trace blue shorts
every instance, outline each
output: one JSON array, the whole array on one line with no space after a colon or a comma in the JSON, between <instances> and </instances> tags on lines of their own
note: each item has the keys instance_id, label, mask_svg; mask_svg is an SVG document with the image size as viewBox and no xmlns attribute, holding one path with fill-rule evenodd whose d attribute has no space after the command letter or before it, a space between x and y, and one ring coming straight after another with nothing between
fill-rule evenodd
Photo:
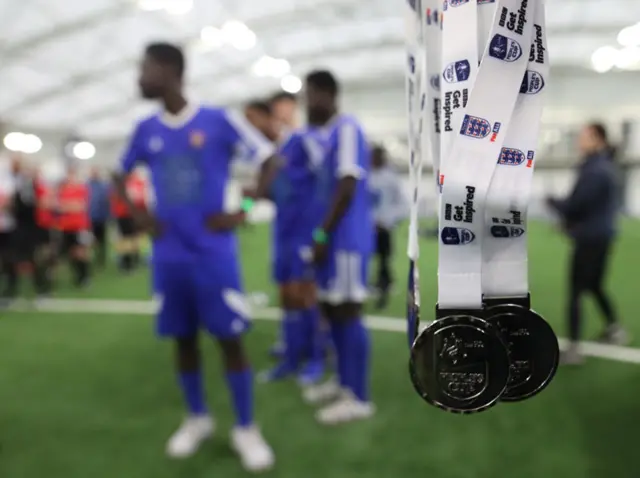
<instances>
[{"instance_id":1,"label":"blue shorts","mask_svg":"<svg viewBox=\"0 0 640 478\"><path fill-rule=\"evenodd\" d=\"M216 257L187 262L154 262L153 273L154 286L159 306L157 318L157 331L160 336L179 337L187 337L195 335L201 328L220 339L230 339L239 336L250 327L250 311L242 290L239 264L235 257Z\"/></svg>"},{"instance_id":2,"label":"blue shorts","mask_svg":"<svg viewBox=\"0 0 640 478\"><path fill-rule=\"evenodd\" d=\"M311 247L297 244L276 244L274 248L272 270L273 268L273 280L279 284L309 280L313 280L314 274L313 266L310 264L309 257L311 253Z\"/></svg>"},{"instance_id":3,"label":"blue shorts","mask_svg":"<svg viewBox=\"0 0 640 478\"><path fill-rule=\"evenodd\" d=\"M330 250L326 261L316 268L316 278L319 291L318 296L321 302L336 305L346 303L363 303L367 297L368 270L369 254L356 251L340 250Z\"/></svg>"}]
</instances>

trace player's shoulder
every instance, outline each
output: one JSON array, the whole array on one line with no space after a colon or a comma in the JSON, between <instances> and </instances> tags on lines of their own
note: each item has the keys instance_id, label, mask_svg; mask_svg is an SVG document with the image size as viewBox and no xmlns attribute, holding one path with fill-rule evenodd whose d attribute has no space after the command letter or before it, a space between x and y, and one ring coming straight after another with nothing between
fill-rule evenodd
<instances>
[{"instance_id":1,"label":"player's shoulder","mask_svg":"<svg viewBox=\"0 0 640 478\"><path fill-rule=\"evenodd\" d=\"M336 122L336 127L350 127L354 128L360 132L364 130L360 122L354 115L346 113L342 113L337 117Z\"/></svg>"}]
</instances>

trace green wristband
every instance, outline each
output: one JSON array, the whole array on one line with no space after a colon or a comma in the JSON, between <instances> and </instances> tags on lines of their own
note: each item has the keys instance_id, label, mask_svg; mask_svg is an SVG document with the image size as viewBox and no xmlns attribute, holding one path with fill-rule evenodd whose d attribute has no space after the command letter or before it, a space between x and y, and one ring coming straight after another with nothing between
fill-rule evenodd
<instances>
[{"instance_id":1,"label":"green wristband","mask_svg":"<svg viewBox=\"0 0 640 478\"><path fill-rule=\"evenodd\" d=\"M249 213L253 208L255 204L254 200L250 198L243 198L242 202L241 203L241 208L245 213Z\"/></svg>"},{"instance_id":2,"label":"green wristband","mask_svg":"<svg viewBox=\"0 0 640 478\"><path fill-rule=\"evenodd\" d=\"M326 244L328 240L328 236L324 229L318 228L313 231L313 239L316 243L321 244Z\"/></svg>"}]
</instances>

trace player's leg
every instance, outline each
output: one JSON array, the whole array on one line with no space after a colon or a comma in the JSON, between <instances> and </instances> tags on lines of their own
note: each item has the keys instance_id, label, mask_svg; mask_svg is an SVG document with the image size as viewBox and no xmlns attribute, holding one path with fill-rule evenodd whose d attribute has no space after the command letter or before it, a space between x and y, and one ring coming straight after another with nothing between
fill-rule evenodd
<instances>
[{"instance_id":1,"label":"player's leg","mask_svg":"<svg viewBox=\"0 0 640 478\"><path fill-rule=\"evenodd\" d=\"M107 246L106 241L106 224L103 222L95 222L92 226L94 239L95 251L95 258L96 262L99 267L104 267L106 264L106 250Z\"/></svg>"},{"instance_id":2,"label":"player's leg","mask_svg":"<svg viewBox=\"0 0 640 478\"><path fill-rule=\"evenodd\" d=\"M175 352L177 383L182 393L186 411L186 416L179 428L167 441L166 453L173 458L183 458L193 455L204 441L213 434L215 425L206 404L202 366L198 341L198 327L197 312L192 298L190 266L178 263L155 263L154 268L154 286L158 310L156 327L158 335L175 339Z\"/></svg>"},{"instance_id":3,"label":"player's leg","mask_svg":"<svg viewBox=\"0 0 640 478\"><path fill-rule=\"evenodd\" d=\"M6 239L7 247L5 251L4 258L2 265L2 274L4 277L4 282L3 289L0 293L0 296L10 300L16 297L18 290L18 262L16 259L17 246L19 243L17 230L14 230L7 233Z\"/></svg>"},{"instance_id":4,"label":"player's leg","mask_svg":"<svg viewBox=\"0 0 640 478\"><path fill-rule=\"evenodd\" d=\"M284 257L283 245L274 244L272 262L272 271L273 279L279 287L279 306L282 312L283 317L285 316L284 307L284 297L286 293L284 286L288 279L289 273L289 268ZM284 320L280 322L279 334L275 344L272 345L269 352L271 356L277 359L283 359L285 354L285 323Z\"/></svg>"},{"instance_id":5,"label":"player's leg","mask_svg":"<svg viewBox=\"0 0 640 478\"><path fill-rule=\"evenodd\" d=\"M244 467L251 471L261 471L271 468L275 461L273 452L254 422L253 409L253 379L251 366L242 342L242 336L249 327L249 307L242 292L239 266L234 256L208 263L199 263L192 271L194 279L198 314L200 322L217 338L220 345L227 385L231 396L236 422L231 434L231 446L238 454Z\"/></svg>"},{"instance_id":6,"label":"player's leg","mask_svg":"<svg viewBox=\"0 0 640 478\"><path fill-rule=\"evenodd\" d=\"M324 375L327 350L327 335L324 329L317 300L316 282L307 278L301 278L297 284L295 291L295 300L301 311L302 326L300 343L301 353L306 360L298 376L299 383L304 386L308 386L317 383Z\"/></svg>"},{"instance_id":7,"label":"player's leg","mask_svg":"<svg viewBox=\"0 0 640 478\"><path fill-rule=\"evenodd\" d=\"M388 302L389 291L391 286L392 280L390 267L391 249L391 235L389 230L385 228L379 227L377 229L377 251L379 259L379 271L378 282L379 296L376 305L378 309L384 308Z\"/></svg>"},{"instance_id":8,"label":"player's leg","mask_svg":"<svg viewBox=\"0 0 640 478\"><path fill-rule=\"evenodd\" d=\"M134 225L132 219L127 217L123 217L118 219L119 238L116 244L116 248L118 252L119 260L119 266L123 272L130 272L133 268L134 265L133 250L135 246L133 242L134 231Z\"/></svg>"},{"instance_id":9,"label":"player's leg","mask_svg":"<svg viewBox=\"0 0 640 478\"><path fill-rule=\"evenodd\" d=\"M287 277L287 282L280 282L280 306L282 310L282 315L280 331L280 340L282 344L282 353L276 365L259 375L260 381L266 382L280 380L290 376L296 372L300 368L304 353L304 326L301 306L297 301L297 283L289 281Z\"/></svg>"},{"instance_id":10,"label":"player's leg","mask_svg":"<svg viewBox=\"0 0 640 478\"><path fill-rule=\"evenodd\" d=\"M91 276L91 252L92 238L91 231L86 231L78 231L70 233L69 240L72 244L70 248L70 258L72 267L74 274L74 285L81 287L88 287Z\"/></svg>"},{"instance_id":11,"label":"player's leg","mask_svg":"<svg viewBox=\"0 0 640 478\"><path fill-rule=\"evenodd\" d=\"M322 283L325 287L323 293L324 307L330 326L336 351L339 382L342 392L334 402L318 411L317 418L321 423L332 424L367 418L373 415L375 408L370 401L369 388L369 364L370 348L369 335L363 321L362 306L366 296L366 288L368 257L355 251L336 251L329 262L333 265L329 280Z\"/></svg>"},{"instance_id":12,"label":"player's leg","mask_svg":"<svg viewBox=\"0 0 640 478\"><path fill-rule=\"evenodd\" d=\"M50 255L51 251L49 236L49 230L44 228L38 227L35 232L35 241L33 261L33 273L34 287L39 297L45 296L51 292L51 286L49 270L51 259Z\"/></svg>"}]
</instances>

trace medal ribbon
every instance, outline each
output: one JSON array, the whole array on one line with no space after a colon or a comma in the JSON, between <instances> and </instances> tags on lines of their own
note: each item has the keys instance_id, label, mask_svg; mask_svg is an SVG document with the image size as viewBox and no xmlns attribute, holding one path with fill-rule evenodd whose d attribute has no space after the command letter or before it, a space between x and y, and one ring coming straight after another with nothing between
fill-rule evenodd
<instances>
[{"instance_id":1,"label":"medal ribbon","mask_svg":"<svg viewBox=\"0 0 640 478\"><path fill-rule=\"evenodd\" d=\"M475 75L468 75L473 80L464 111L458 115L462 124L450 124L455 134L449 154L443 137L441 148L442 193L439 211L440 244L439 251L438 304L441 309L482 309L482 276L486 202L493 175L511 122L528 61L527 53L531 44L535 0L498 0L480 65ZM478 44L478 2L473 0L447 0L444 8L442 54L444 66L443 79L463 79L467 59L472 72L471 63L477 63ZM474 46L465 48L466 57L458 57L455 61L451 50L457 53L461 42ZM442 85L442 117L447 113L447 89ZM444 117L441 125L447 125ZM457 90L459 98L463 91Z\"/></svg>"}]
</instances>

